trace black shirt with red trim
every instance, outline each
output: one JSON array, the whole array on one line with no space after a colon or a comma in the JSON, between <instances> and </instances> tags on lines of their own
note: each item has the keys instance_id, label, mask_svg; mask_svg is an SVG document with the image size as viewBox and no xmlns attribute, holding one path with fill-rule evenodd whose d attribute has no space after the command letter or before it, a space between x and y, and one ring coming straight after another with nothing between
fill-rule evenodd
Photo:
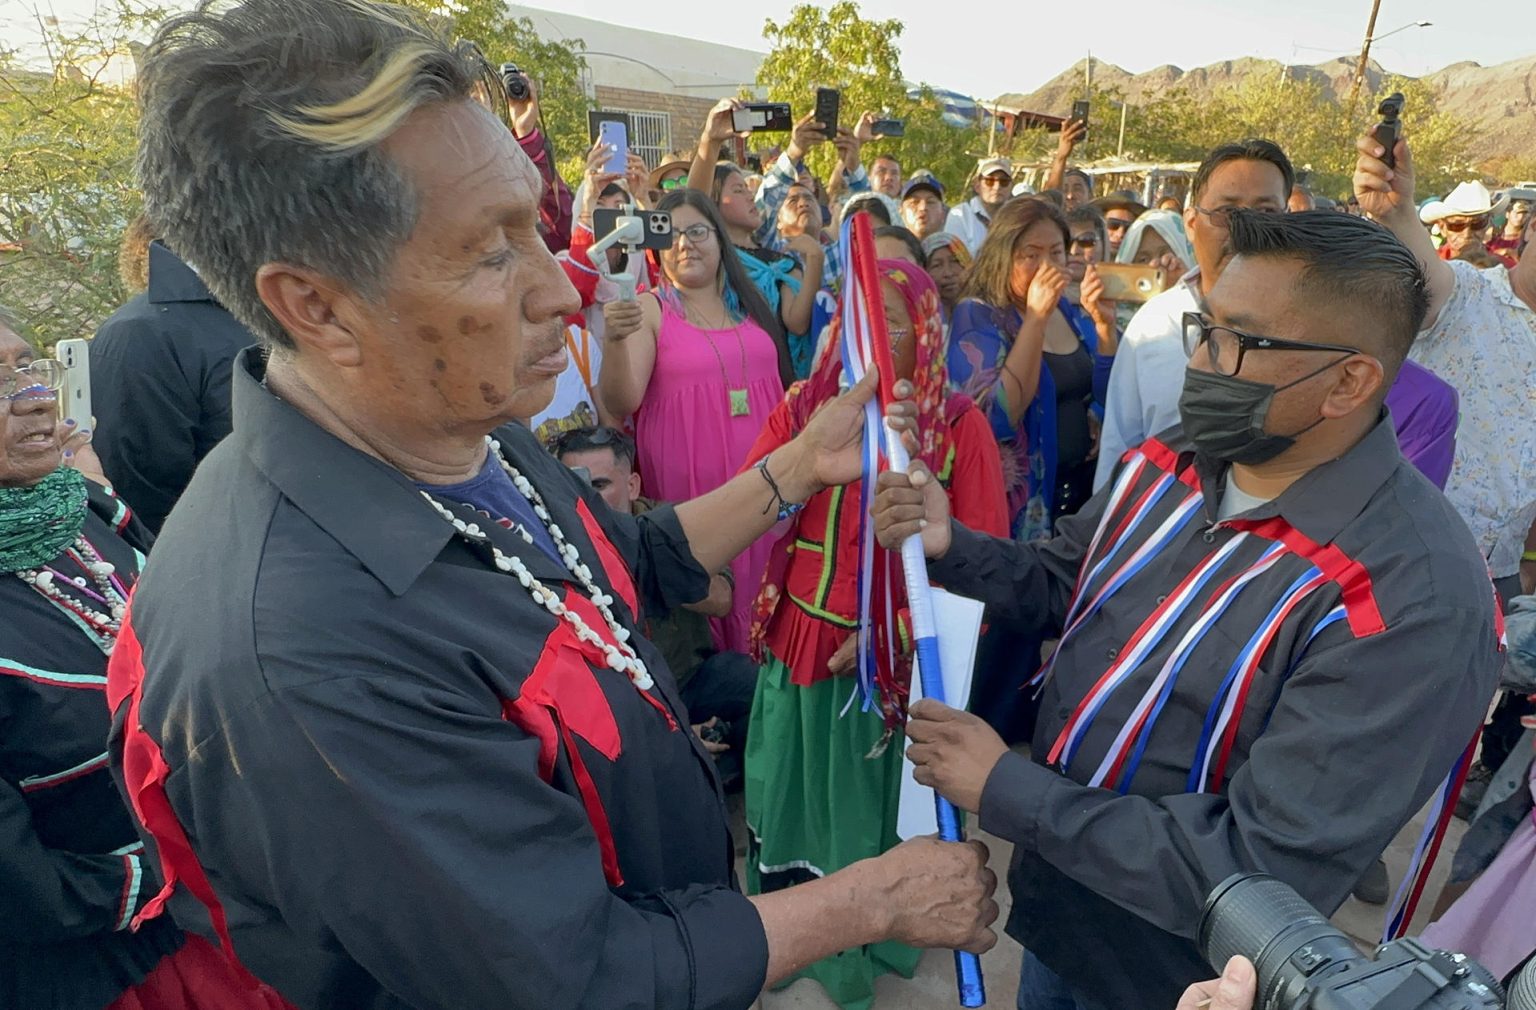
<instances>
[{"instance_id":1,"label":"black shirt with red trim","mask_svg":"<svg viewBox=\"0 0 1536 1010\"><path fill-rule=\"evenodd\" d=\"M233 435L210 455L167 522L110 671L114 768L136 801L151 854L175 884L167 906L178 922L216 941L227 939L243 966L299 1008L745 1008L756 998L766 975L767 943L759 916L732 879L733 848L713 762L693 735L662 657L638 632L644 606L668 607L703 598L708 586L669 507L638 518L618 515L520 427L496 432L510 461L537 487L658 682L649 692L607 667L484 551L461 540L404 475L338 441L260 386L265 364L253 348L236 366ZM498 546L604 628L566 570L512 531L459 506Z\"/></svg>"},{"instance_id":2,"label":"black shirt with red trim","mask_svg":"<svg viewBox=\"0 0 1536 1010\"><path fill-rule=\"evenodd\" d=\"M1226 469L1197 458L1176 429L1127 454L1115 480L1045 543L1018 545L956 528L954 545L929 571L949 588L984 600L989 620L1064 639L1046 677L1031 759L1009 753L991 773L981 801L981 827L1015 842L1009 931L1093 1008L1171 1007L1188 984L1212 976L1194 941L1204 899L1234 872L1267 871L1288 883L1330 915L1387 845L1445 779L1481 723L1499 678L1501 629L1486 568L1465 525L1443 495L1402 458L1386 417L1343 457L1316 468L1266 505L1215 523Z\"/></svg>"},{"instance_id":3,"label":"black shirt with red trim","mask_svg":"<svg viewBox=\"0 0 1536 1010\"><path fill-rule=\"evenodd\" d=\"M0 573L0 1007L34 1010L78 1010L104 1007L143 978L163 956L179 948L183 935L167 920L135 933L128 928L132 917L158 886L127 809L113 784L106 753L109 717L105 694L107 657L74 616L11 573ZM88 482L89 507L82 534L126 586L132 586L153 536L110 491ZM49 564L57 580L88 577L78 559L68 552ZM98 614L106 610L85 591L65 591L76 604Z\"/></svg>"}]
</instances>

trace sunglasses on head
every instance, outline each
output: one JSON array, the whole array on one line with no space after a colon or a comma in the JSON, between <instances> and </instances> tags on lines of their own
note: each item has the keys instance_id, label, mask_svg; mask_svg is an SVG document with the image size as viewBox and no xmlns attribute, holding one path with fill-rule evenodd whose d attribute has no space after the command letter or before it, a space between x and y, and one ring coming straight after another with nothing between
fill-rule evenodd
<instances>
[{"instance_id":1,"label":"sunglasses on head","mask_svg":"<svg viewBox=\"0 0 1536 1010\"><path fill-rule=\"evenodd\" d=\"M1470 228L1474 230L1482 230L1488 228L1491 222L1491 217L1487 215L1470 218L1448 218L1441 221L1441 227L1447 231L1460 232Z\"/></svg>"}]
</instances>

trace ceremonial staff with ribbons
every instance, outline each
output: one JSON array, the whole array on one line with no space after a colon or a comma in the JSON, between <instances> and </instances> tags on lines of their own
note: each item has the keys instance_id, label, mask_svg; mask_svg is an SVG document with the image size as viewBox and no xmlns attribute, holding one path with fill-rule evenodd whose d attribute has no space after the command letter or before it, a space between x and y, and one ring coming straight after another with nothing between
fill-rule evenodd
<instances>
[{"instance_id":1,"label":"ceremonial staff with ribbons","mask_svg":"<svg viewBox=\"0 0 1536 1010\"><path fill-rule=\"evenodd\" d=\"M905 472L910 459L901 438L888 431L881 419L886 408L896 400L890 338L883 311L872 230L867 215L857 214L843 227L844 261L850 265L843 292L842 351L846 381L857 384L872 364L880 371L879 403L868 403L864 437L865 478L861 483L860 615L858 659L859 681L866 709L874 697L873 621L869 619L876 544L867 515L881 456L889 469ZM902 545L901 554L918 675L924 697L946 701L927 568L920 537L912 536ZM978 955L958 950L954 952L960 1003L966 1008L985 1005L985 989ZM953 804L934 792L940 838L945 841L962 841L959 813ZM877 616L894 622L894 613Z\"/></svg>"}]
</instances>

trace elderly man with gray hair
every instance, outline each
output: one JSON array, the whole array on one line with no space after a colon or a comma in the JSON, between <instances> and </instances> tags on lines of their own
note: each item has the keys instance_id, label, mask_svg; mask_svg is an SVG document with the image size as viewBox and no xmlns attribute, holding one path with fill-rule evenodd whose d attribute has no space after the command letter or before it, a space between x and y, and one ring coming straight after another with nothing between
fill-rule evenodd
<instances>
[{"instance_id":1,"label":"elderly man with gray hair","mask_svg":"<svg viewBox=\"0 0 1536 1010\"><path fill-rule=\"evenodd\" d=\"M824 409L798 438L706 497L634 518L620 515L513 423L544 405L565 360L561 321L578 299L537 231L540 178L505 125L476 96L499 95L500 84L472 45L451 43L407 10L360 0L249 0L237 6L204 4L162 26L143 61L140 178L151 215L261 343L236 362L232 435L207 458L167 523L111 659L112 763L166 886L144 915L168 911L298 1008L744 1008L768 985L837 950L881 941L982 950L993 944L994 885L981 845L920 840L800 887L750 899L738 892L719 783L658 650L641 636L646 616L702 599L712 573L823 487L856 478L866 381Z\"/></svg>"}]
</instances>

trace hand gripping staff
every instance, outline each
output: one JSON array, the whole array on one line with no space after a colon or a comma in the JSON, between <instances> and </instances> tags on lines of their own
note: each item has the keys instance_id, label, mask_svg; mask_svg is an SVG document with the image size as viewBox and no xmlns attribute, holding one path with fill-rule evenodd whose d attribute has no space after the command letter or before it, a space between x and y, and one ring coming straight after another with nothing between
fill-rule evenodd
<instances>
[{"instance_id":1,"label":"hand gripping staff","mask_svg":"<svg viewBox=\"0 0 1536 1010\"><path fill-rule=\"evenodd\" d=\"M910 461L903 442L884 426L883 413L894 400L894 375L889 334L887 329L872 230L867 215L855 214L844 230L843 240L849 247L843 261L849 265L843 292L844 362L875 363L880 371L880 414L874 438L882 444L889 469L906 472ZM924 697L943 703L945 698L927 566L920 535L912 535L902 544L901 555L913 636L915 640L916 673L920 678ZM978 955L958 950L954 952L960 1005L969 1009L986 1004L984 983ZM956 842L963 840L956 808L935 791L939 836L943 841ZM848 381L857 381L858 376L849 374Z\"/></svg>"}]
</instances>

